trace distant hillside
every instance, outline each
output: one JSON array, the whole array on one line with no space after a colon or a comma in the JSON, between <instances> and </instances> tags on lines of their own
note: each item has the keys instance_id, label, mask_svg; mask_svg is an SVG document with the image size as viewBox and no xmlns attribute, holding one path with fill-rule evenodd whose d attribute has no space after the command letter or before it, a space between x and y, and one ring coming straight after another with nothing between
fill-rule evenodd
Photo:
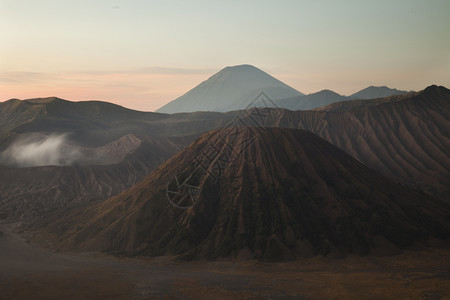
<instances>
[{"instance_id":1,"label":"distant hillside","mask_svg":"<svg viewBox=\"0 0 450 300\"><path fill-rule=\"evenodd\" d=\"M326 106L328 107L323 109L331 109L327 106L335 103L336 103L336 106L332 106L335 110L338 106L342 110L351 109L347 107L350 103L349 100L359 99L359 102L353 101L351 105L355 105L357 102L360 107L361 105L370 106L377 102L364 103L362 99L366 100L379 98L378 103L392 100L397 98L386 98L407 94L407 92L401 91L394 89L390 89L386 87L369 87L347 97L340 95L330 90L323 90L316 93L279 100L275 102L279 108L285 108L291 110L306 110L319 109L322 107ZM339 103L347 103L342 105Z\"/></svg>"},{"instance_id":2,"label":"distant hillside","mask_svg":"<svg viewBox=\"0 0 450 300\"><path fill-rule=\"evenodd\" d=\"M431 197L423 195L398 185L369 169L331 144L308 132L290 129L243 127L211 131L203 135L188 147L161 166L140 183L125 192L98 205L54 214L41 223L33 224L37 237L35 241L49 239L58 249L71 250L105 251L125 255L182 255L186 258L214 259L223 257L256 258L272 260L311 256L316 254L339 256L349 253L360 254L394 254L414 243L426 245L429 239L447 240L450 236L450 206Z\"/></svg>"},{"instance_id":3,"label":"distant hillside","mask_svg":"<svg viewBox=\"0 0 450 300\"><path fill-rule=\"evenodd\" d=\"M377 86L370 86L349 96L349 98L354 99L373 99L377 98L388 97L394 95L398 95L408 93L407 91L403 91L395 89L392 89L385 86L375 87Z\"/></svg>"},{"instance_id":4,"label":"distant hillside","mask_svg":"<svg viewBox=\"0 0 450 300\"><path fill-rule=\"evenodd\" d=\"M294 97L292 98L282 99L276 102L277 106L281 108L285 108L291 110L308 110L323 106L331 103L348 100L348 98L344 96L338 94L330 90L322 90L322 91L315 93L307 95Z\"/></svg>"},{"instance_id":5,"label":"distant hillside","mask_svg":"<svg viewBox=\"0 0 450 300\"><path fill-rule=\"evenodd\" d=\"M371 99L361 100L349 100L332 103L327 105L313 109L319 111L336 112L341 112L359 109L362 109L373 106L388 102L397 102L419 94L416 92L409 93L390 96L382 98Z\"/></svg>"},{"instance_id":6,"label":"distant hillside","mask_svg":"<svg viewBox=\"0 0 450 300\"><path fill-rule=\"evenodd\" d=\"M94 146L99 146L119 138L129 133L125 127L132 124L132 122L158 120L165 116L155 113L135 111L111 103L99 101L88 101L74 102L52 97L50 98L41 98L22 100L13 99L0 104L0 133L10 132L19 133L38 132L46 134L57 133L71 133L73 139L85 145ZM84 140L80 139L80 135L84 135ZM138 131L131 132L137 134L142 133Z\"/></svg>"},{"instance_id":7,"label":"distant hillside","mask_svg":"<svg viewBox=\"0 0 450 300\"><path fill-rule=\"evenodd\" d=\"M133 134L137 136L166 137L176 137L197 136L209 129L224 126L236 117L240 112L231 112L224 114L213 112L208 113L203 112L176 114L172 115L159 113L134 111L111 103L99 101L69 101L57 98L39 98L23 100L12 99L5 102L0 102L0 151L4 150L8 145L12 143L21 135L39 133L47 135L56 134L67 134L70 142L79 146L92 147L98 147L114 141L128 134Z\"/></svg>"},{"instance_id":8,"label":"distant hillside","mask_svg":"<svg viewBox=\"0 0 450 300\"><path fill-rule=\"evenodd\" d=\"M272 100L276 100L291 97L304 95L290 87L272 76L253 66L247 65L240 65L238 66L226 67L182 96L163 106L156 112L167 113L205 111L216 111L220 112L243 109L249 106L258 106L252 102L263 92Z\"/></svg>"}]
</instances>

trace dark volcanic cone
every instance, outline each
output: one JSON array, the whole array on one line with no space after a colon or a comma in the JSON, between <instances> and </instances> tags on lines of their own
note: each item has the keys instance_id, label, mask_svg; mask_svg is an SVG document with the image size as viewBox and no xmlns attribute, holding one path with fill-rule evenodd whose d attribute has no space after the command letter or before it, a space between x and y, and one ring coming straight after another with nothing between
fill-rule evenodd
<instances>
[{"instance_id":1,"label":"dark volcanic cone","mask_svg":"<svg viewBox=\"0 0 450 300\"><path fill-rule=\"evenodd\" d=\"M61 249L101 250L128 255L163 255L180 254L190 258L211 258L226 257L280 259L303 256L353 253L360 254L391 254L411 245L434 243L450 237L449 206L436 199L398 185L366 167L334 146L309 132L292 129L266 128L230 128L211 131L203 135L184 150L159 167L144 180L127 191L100 204L66 214L58 213L46 219L46 224L35 224L46 227L47 236Z\"/></svg>"}]
</instances>

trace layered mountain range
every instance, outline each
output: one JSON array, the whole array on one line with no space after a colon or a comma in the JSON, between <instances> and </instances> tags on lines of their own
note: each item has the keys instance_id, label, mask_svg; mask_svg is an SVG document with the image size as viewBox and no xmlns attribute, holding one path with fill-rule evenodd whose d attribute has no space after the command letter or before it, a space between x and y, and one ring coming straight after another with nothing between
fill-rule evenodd
<instances>
[{"instance_id":1,"label":"layered mountain range","mask_svg":"<svg viewBox=\"0 0 450 300\"><path fill-rule=\"evenodd\" d=\"M329 141L371 168L397 182L421 189L443 199L449 199L450 169L449 155L450 144L448 132L450 93L445 87L431 86L424 91L374 100L355 100L336 103L315 111L289 111L273 108L264 109L268 115L260 121L267 126L297 128L310 131ZM66 134L67 139L63 142L71 147L81 147L95 154L95 149L106 149L125 136L130 135L146 141L129 153L123 152L123 159L134 161L121 176L106 176L114 179L101 188L82 189L84 196L68 194L61 191L70 191L70 180L62 181L52 184L60 189L51 198L41 199L44 203L53 198L58 205L39 205L47 209L63 206L75 199L90 201L94 199L104 199L139 181L155 167L167 159L205 131L226 126L238 118L242 120L251 118L252 110L225 113L203 112L170 115L138 112L104 102L72 102L54 98L46 98L27 101L11 100L0 104L2 116L1 138L2 158L10 147L26 137L36 135ZM32 207L27 204L40 195L36 190L37 185L42 194L47 194L46 176L41 176L41 170L47 169L64 170L77 179L80 168L94 169L110 167L97 165L85 166L73 160L74 166L55 166L13 169L10 162L3 162L1 176L9 179L1 187L2 202L9 206L2 211L2 217L15 218L23 214ZM88 186L93 182L105 180L90 175L78 184ZM18 176L8 176L12 172L18 172ZM132 158L139 153L139 159ZM115 165L120 163L116 158ZM93 158L83 157L88 160Z\"/></svg>"},{"instance_id":2,"label":"layered mountain range","mask_svg":"<svg viewBox=\"0 0 450 300\"><path fill-rule=\"evenodd\" d=\"M250 127L243 126L216 130L204 134L185 149L163 164L137 185L117 196L96 205L53 214L34 227L45 227L44 234L35 236L35 240L50 240L58 249L71 250L105 251L128 255L182 255L188 258L209 258L228 257L276 259L294 258L300 256L380 253L392 254L415 243L424 244L450 238L450 205L396 184L366 167L334 146L309 132L293 129Z\"/></svg>"},{"instance_id":3,"label":"layered mountain range","mask_svg":"<svg viewBox=\"0 0 450 300\"><path fill-rule=\"evenodd\" d=\"M332 103L352 99L370 99L387 97L407 93L396 89L391 89L384 86L379 87L371 86L346 97L329 90L323 90L319 92L307 95L300 92L285 84L263 71L251 65L239 65L225 68L183 95L157 110L157 112L168 113L190 112L201 111L214 111L221 112L246 109L254 107L266 106L284 108L292 110L307 110L312 109Z\"/></svg>"},{"instance_id":4,"label":"layered mountain range","mask_svg":"<svg viewBox=\"0 0 450 300\"><path fill-rule=\"evenodd\" d=\"M448 133L450 92L443 87L432 86L421 92L373 100L357 100L340 102L315 111L300 111L292 112L274 108L266 109L270 114L263 120L268 125L304 129L315 133L342 149L371 168L398 182L419 188L442 198L449 199L449 140ZM110 186L125 188L136 182L158 165L206 130L223 127L239 117L243 119L248 118L249 112L205 113L176 114L172 115L136 112L104 102L71 102L53 98L28 101L13 100L1 103L3 124L10 124L1 127L3 157L7 149L17 141L29 135L42 134L48 135L55 133L68 135L67 143L83 147L102 147L130 134L139 138L151 140L147 150L144 142L136 153L142 153L141 158L135 162L138 167L147 166L139 173L128 167L126 178L134 178L125 186L117 182L127 182L119 176L110 176L118 179L110 182ZM23 176L8 177L8 184L2 184L2 199L7 202L9 207L21 207L21 209L8 209L9 213L3 211L2 216L17 217L16 211L23 215L26 204L39 195L33 185L42 186L41 192L46 190L45 180L40 183L40 168L13 169L18 172L32 174L29 178L35 178L37 182L22 180ZM115 193L106 191L121 189L98 188L87 190L85 199L105 199ZM62 203L70 202L74 197L61 192L55 193L56 199L66 199ZM50 167L50 168L73 170L74 175L81 166ZM57 185L62 186L61 190L71 190L63 187L70 184L70 180ZM115 115L111 116L108 110L103 107L113 107ZM10 167L2 167L4 175L10 172ZM76 106L84 109L74 110Z\"/></svg>"},{"instance_id":5,"label":"layered mountain range","mask_svg":"<svg viewBox=\"0 0 450 300\"><path fill-rule=\"evenodd\" d=\"M315 255L339 255L347 253L395 253L411 245L433 245L448 240L450 185L450 89L432 85L422 91L406 93L386 88L369 88L352 99L327 90L304 96L252 66L228 67L200 85L190 96L174 102L174 107L198 100L202 108L221 103L223 112L156 113L135 111L113 104L99 101L73 102L53 97L24 100L13 99L0 104L0 219L5 221L22 220L25 228L34 235L36 242L48 239L59 249L99 250L130 255L151 255L180 254L187 258L250 257L273 259ZM255 79L244 85L246 76ZM208 102L215 95L222 100ZM364 101L364 97L379 97Z\"/></svg>"}]
</instances>

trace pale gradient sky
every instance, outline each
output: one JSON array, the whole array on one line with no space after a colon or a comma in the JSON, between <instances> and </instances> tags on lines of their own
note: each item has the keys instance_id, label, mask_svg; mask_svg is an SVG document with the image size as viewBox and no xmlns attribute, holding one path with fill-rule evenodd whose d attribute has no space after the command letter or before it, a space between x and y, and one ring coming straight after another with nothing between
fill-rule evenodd
<instances>
[{"instance_id":1,"label":"pale gradient sky","mask_svg":"<svg viewBox=\"0 0 450 300\"><path fill-rule=\"evenodd\" d=\"M229 65L250 64L258 67L304 93L311 93L327 88L346 95L371 85L384 85L405 90L420 90L431 84L443 85L450 88L450 0L388 0L368 1L356 0L326 1L316 0L240 1L98 0L0 0L0 102L8 99L56 96L70 100L82 100L95 99L113 102L130 108L152 111L183 94L224 67Z\"/></svg>"}]
</instances>

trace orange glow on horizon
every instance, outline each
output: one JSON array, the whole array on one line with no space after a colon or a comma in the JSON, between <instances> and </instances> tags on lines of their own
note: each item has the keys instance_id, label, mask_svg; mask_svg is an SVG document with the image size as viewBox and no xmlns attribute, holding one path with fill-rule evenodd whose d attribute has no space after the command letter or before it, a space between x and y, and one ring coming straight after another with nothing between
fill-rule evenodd
<instances>
[{"instance_id":1,"label":"orange glow on horizon","mask_svg":"<svg viewBox=\"0 0 450 300\"><path fill-rule=\"evenodd\" d=\"M0 101L5 101L13 98L24 99L54 96L71 101L94 100L106 101L118 104L128 108L146 111L153 111L180 96L198 84L205 79L205 74L158 74L136 73L65 73L63 74L57 74L45 75L38 79L32 78L27 79L23 77L23 82L0 82Z\"/></svg>"}]
</instances>

